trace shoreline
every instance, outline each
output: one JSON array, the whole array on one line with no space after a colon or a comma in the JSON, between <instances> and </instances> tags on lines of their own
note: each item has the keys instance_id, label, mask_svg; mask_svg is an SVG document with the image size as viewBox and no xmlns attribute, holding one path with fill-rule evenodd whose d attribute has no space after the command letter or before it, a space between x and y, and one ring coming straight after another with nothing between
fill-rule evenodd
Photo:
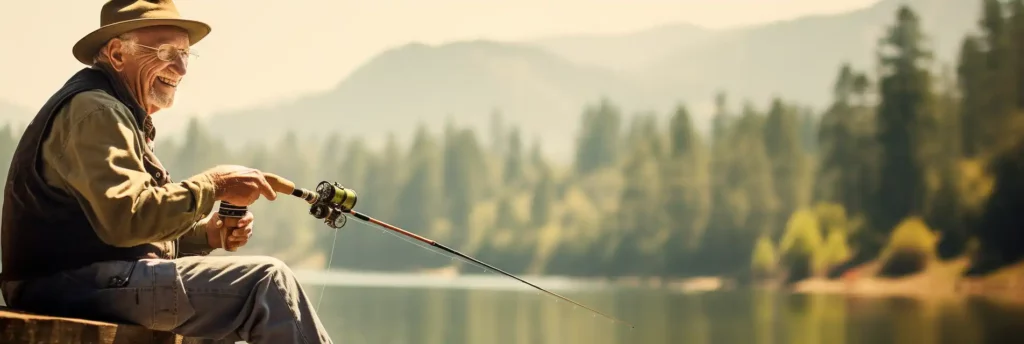
<instances>
[{"instance_id":1,"label":"shoreline","mask_svg":"<svg viewBox=\"0 0 1024 344\"><path fill-rule=\"evenodd\" d=\"M607 288L648 288L688 294L741 289L764 289L803 294L837 294L872 297L906 297L920 299L957 299L977 297L1024 305L1024 261L1009 265L982 276L966 277L961 276L970 264L966 257L942 261L932 261L920 272L904 276L891 278L878 276L878 261L871 261L852 268L849 272L833 279L822 277L814 277L785 284L778 278L754 279L746 283L739 283L733 279L723 276L702 276L674 278L631 276L588 278L554 275L524 275L520 276L531 282L535 281L545 288L553 290L588 290ZM306 280L315 284L360 286L396 283L395 287L410 286L453 288L506 289L511 290L530 288L497 274L464 274L454 268L442 268L433 270L409 272L351 271L322 271L299 269L299 274ZM332 281L336 277L370 277L370 281Z\"/></svg>"}]
</instances>

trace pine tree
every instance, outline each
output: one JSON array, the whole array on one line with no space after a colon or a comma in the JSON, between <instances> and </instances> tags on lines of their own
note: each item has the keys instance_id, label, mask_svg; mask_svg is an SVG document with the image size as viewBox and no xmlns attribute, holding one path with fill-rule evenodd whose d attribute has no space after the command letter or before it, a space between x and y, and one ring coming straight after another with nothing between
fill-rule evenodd
<instances>
[{"instance_id":1,"label":"pine tree","mask_svg":"<svg viewBox=\"0 0 1024 344\"><path fill-rule=\"evenodd\" d=\"M874 115L864 99L870 83L864 74L853 70L847 63L840 68L833 89L833 102L823 115L819 129L819 140L821 147L816 181L814 202L841 203L850 214L859 214L866 211L872 200L871 195L875 187L877 146L872 132Z\"/></svg>"},{"instance_id":2,"label":"pine tree","mask_svg":"<svg viewBox=\"0 0 1024 344\"><path fill-rule=\"evenodd\" d=\"M398 192L404 178L405 165L406 161L397 159L391 159L385 158L401 156L401 151L396 137L393 133L388 135L385 146L378 157L371 161L367 169L366 178L362 180L367 197L363 198L362 205L378 217L390 219L395 217L402 211L396 207Z\"/></svg>"},{"instance_id":3,"label":"pine tree","mask_svg":"<svg viewBox=\"0 0 1024 344\"><path fill-rule=\"evenodd\" d=\"M549 168L545 166L540 166L538 181L535 186L530 203L530 224L535 227L543 226L551 221L551 214L553 205L555 201L554 183Z\"/></svg>"},{"instance_id":4,"label":"pine tree","mask_svg":"<svg viewBox=\"0 0 1024 344\"><path fill-rule=\"evenodd\" d=\"M1024 0L1009 0L1010 24L1011 29L1010 40L1012 44L1012 52L1013 56L1016 86L1016 106L1018 110L1024 110Z\"/></svg>"},{"instance_id":5,"label":"pine tree","mask_svg":"<svg viewBox=\"0 0 1024 344\"><path fill-rule=\"evenodd\" d=\"M962 129L961 136L963 153L968 157L972 157L982 152L982 141L985 133L984 128L986 119L985 112L986 86L985 76L988 72L984 62L985 56L978 38L968 35L962 42L957 70L959 90L962 99L960 108L961 112Z\"/></svg>"},{"instance_id":6,"label":"pine tree","mask_svg":"<svg viewBox=\"0 0 1024 344\"><path fill-rule=\"evenodd\" d=\"M508 136L508 141L506 147L507 151L505 155L506 159L504 165L503 180L506 186L518 185L524 178L524 157L520 129L517 127L512 129Z\"/></svg>"},{"instance_id":7,"label":"pine tree","mask_svg":"<svg viewBox=\"0 0 1024 344\"><path fill-rule=\"evenodd\" d=\"M701 260L708 263L698 267L697 273L712 273L716 271L730 271L748 266L756 238L771 231L778 208L778 202L772 190L771 168L764 145L763 119L750 104L746 104L740 117L721 128L720 136L713 141L711 163L712 203L710 220L701 249Z\"/></svg>"},{"instance_id":8,"label":"pine tree","mask_svg":"<svg viewBox=\"0 0 1024 344\"><path fill-rule=\"evenodd\" d=\"M877 208L872 220L874 229L887 234L905 217L920 214L925 203L926 187L924 177L927 170L925 158L931 157L925 142L933 127L929 106L931 78L926 66L932 55L924 46L925 35L921 31L918 15L906 6L902 6L898 11L895 25L891 27L881 44L879 54L882 73L880 80L880 101L877 118L877 139L883 150L881 165L880 193L876 201Z\"/></svg>"},{"instance_id":9,"label":"pine tree","mask_svg":"<svg viewBox=\"0 0 1024 344\"><path fill-rule=\"evenodd\" d=\"M407 157L411 174L405 181L399 192L396 209L395 224L400 227L407 228L421 228L426 231L436 234L433 230L437 220L442 219L443 202L443 183L441 159L441 150L435 138L430 135L425 126L421 125L417 130L410 150ZM449 237L435 235L438 240L445 240Z\"/></svg>"},{"instance_id":10,"label":"pine tree","mask_svg":"<svg viewBox=\"0 0 1024 344\"><path fill-rule=\"evenodd\" d=\"M602 98L596 106L588 106L584 111L582 119L581 132L577 142L575 165L576 174L585 175L600 169L613 166L617 162L620 139L621 113L618 107L613 104L606 98Z\"/></svg>"},{"instance_id":11,"label":"pine tree","mask_svg":"<svg viewBox=\"0 0 1024 344\"><path fill-rule=\"evenodd\" d=\"M621 172L628 177L622 192L618 217L620 243L615 260L621 263L615 265L615 271L648 274L656 274L667 266L664 254L671 233L668 227L668 218L663 206L664 200L657 160L652 143L638 140L630 148L630 152ZM643 266L635 266L627 262L644 261Z\"/></svg>"},{"instance_id":12,"label":"pine tree","mask_svg":"<svg viewBox=\"0 0 1024 344\"><path fill-rule=\"evenodd\" d=\"M699 135L694 128L689 112L685 106L680 104L676 108L669 122L669 157L663 167L663 188L665 195L665 211L673 233L672 242L667 248L672 273L684 273L687 265L687 259L692 257L700 247L710 214L711 203L709 174L704 145Z\"/></svg>"},{"instance_id":13,"label":"pine tree","mask_svg":"<svg viewBox=\"0 0 1024 344\"><path fill-rule=\"evenodd\" d=\"M483 174L487 173L482 150L473 131L466 129L462 129L454 132L446 138L445 148L444 187L447 203L447 217L453 227L452 238L448 239L460 245L468 235L471 214L475 205L483 193L486 181Z\"/></svg>"},{"instance_id":14,"label":"pine tree","mask_svg":"<svg viewBox=\"0 0 1024 344\"><path fill-rule=\"evenodd\" d=\"M984 0L983 7L983 16L980 22L981 28L985 35L985 44L987 49L986 60L988 71L985 75L988 98L986 111L990 117L989 121L995 126L986 131L990 135L997 134L999 123L1005 121L1006 117L1010 116L1017 104L1016 99L1018 82L1016 73L1015 46L1012 22L1008 21L1008 14L1002 0ZM987 141L987 148L997 143Z\"/></svg>"}]
</instances>

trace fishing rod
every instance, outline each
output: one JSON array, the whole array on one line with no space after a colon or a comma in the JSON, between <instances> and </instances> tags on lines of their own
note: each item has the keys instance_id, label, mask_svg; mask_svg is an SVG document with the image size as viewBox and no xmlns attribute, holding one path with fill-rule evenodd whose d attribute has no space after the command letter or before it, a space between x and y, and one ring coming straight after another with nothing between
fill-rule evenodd
<instances>
[{"instance_id":1,"label":"fishing rod","mask_svg":"<svg viewBox=\"0 0 1024 344\"><path fill-rule=\"evenodd\" d=\"M276 192L291 195L302 199L311 205L310 214L316 218L324 220L325 224L332 228L337 229L344 227L347 222L347 215L379 228L388 230L416 240L454 255L490 270L511 278L528 285L538 290L586 309L612 321L622 323L634 328L635 326L536 285L505 271L430 239L403 229L354 210L358 197L355 191L344 187L336 182L323 181L318 184L314 192L297 186L291 181L272 173L262 172L265 178ZM245 215L248 207L235 205L221 201L218 213L223 218L224 224L220 233L222 248L228 251L235 251L237 247L228 246L226 238L241 217Z\"/></svg>"}]
</instances>

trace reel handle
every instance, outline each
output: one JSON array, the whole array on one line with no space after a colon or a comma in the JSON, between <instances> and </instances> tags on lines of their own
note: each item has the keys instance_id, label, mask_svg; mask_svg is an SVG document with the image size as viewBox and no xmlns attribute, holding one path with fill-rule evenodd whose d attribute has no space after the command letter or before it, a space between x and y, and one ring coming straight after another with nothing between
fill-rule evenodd
<instances>
[{"instance_id":1,"label":"reel handle","mask_svg":"<svg viewBox=\"0 0 1024 344\"><path fill-rule=\"evenodd\" d=\"M219 235L221 240L221 248L227 251L232 252L236 251L238 247L236 246L229 245L228 238L233 231L237 229L239 220L247 213L247 206L239 206L221 200L221 203L218 209L218 213L222 221L222 224L219 231Z\"/></svg>"}]
</instances>

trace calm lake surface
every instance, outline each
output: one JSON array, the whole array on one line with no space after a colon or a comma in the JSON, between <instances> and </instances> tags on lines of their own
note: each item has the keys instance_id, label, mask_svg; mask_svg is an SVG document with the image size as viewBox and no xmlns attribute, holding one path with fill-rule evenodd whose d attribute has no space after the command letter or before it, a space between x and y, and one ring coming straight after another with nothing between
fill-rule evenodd
<instances>
[{"instance_id":1,"label":"calm lake surface","mask_svg":"<svg viewBox=\"0 0 1024 344\"><path fill-rule=\"evenodd\" d=\"M311 297L317 301L321 290L325 291L318 309L335 342L351 344L393 344L406 343L429 344L538 344L557 343L628 344L791 343L869 344L896 343L934 344L943 343L1024 343L1024 308L979 299L926 301L901 298L872 298L835 295L812 295L750 290L685 293L636 288L616 288L579 284L566 280L523 277L529 281L605 313L636 325L635 329L609 320L510 279L496 275L450 279L407 275L334 273L327 275L300 273Z\"/></svg>"}]
</instances>

